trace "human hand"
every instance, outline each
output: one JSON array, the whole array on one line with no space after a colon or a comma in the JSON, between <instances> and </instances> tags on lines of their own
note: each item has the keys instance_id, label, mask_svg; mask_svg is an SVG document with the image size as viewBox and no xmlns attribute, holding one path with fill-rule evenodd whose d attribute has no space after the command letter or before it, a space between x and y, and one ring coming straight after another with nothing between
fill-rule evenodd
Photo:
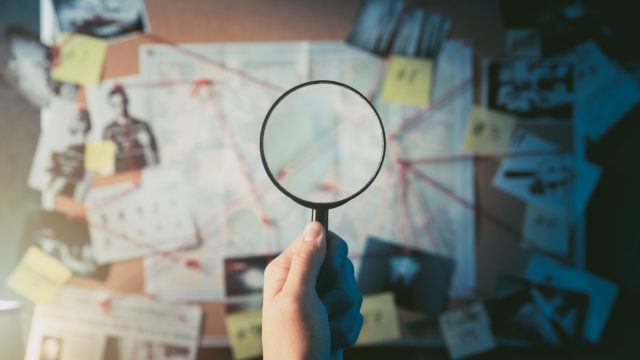
<instances>
[{"instance_id":1,"label":"human hand","mask_svg":"<svg viewBox=\"0 0 640 360\"><path fill-rule=\"evenodd\" d=\"M262 321L262 338L264 359L328 359L334 357L340 357L342 349L355 343L363 323L363 319L360 313L362 298L356 286L353 265L347 257L347 245L342 239L331 233L329 242L326 239L323 226L316 221L307 225L303 234L299 237L280 255L271 262L265 270ZM323 284L320 293L316 290L317 280L322 267Z\"/></svg>"}]
</instances>

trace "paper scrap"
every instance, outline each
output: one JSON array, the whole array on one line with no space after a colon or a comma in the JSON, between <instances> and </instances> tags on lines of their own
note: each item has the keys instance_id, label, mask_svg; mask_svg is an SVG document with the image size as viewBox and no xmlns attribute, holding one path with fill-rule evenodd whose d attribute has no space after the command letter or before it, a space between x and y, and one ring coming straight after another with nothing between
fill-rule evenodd
<instances>
[{"instance_id":1,"label":"paper scrap","mask_svg":"<svg viewBox=\"0 0 640 360\"><path fill-rule=\"evenodd\" d=\"M40 304L50 303L56 296L60 290L68 281L71 277L72 273L63 263L34 246L30 246L26 253L14 271L7 280L6 285L13 290L35 303Z\"/></svg>"},{"instance_id":2,"label":"paper scrap","mask_svg":"<svg viewBox=\"0 0 640 360\"><path fill-rule=\"evenodd\" d=\"M456 359L488 351L492 349L496 346L491 327L489 318L485 308L482 304L478 303L462 309L457 309L443 313L439 318L439 322L445 343L452 358Z\"/></svg>"},{"instance_id":3,"label":"paper scrap","mask_svg":"<svg viewBox=\"0 0 640 360\"><path fill-rule=\"evenodd\" d=\"M569 224L565 207L559 206L547 205L540 203L529 203L526 207L522 232L525 243L532 245L537 248L560 255L567 255L569 248Z\"/></svg>"},{"instance_id":4,"label":"paper scrap","mask_svg":"<svg viewBox=\"0 0 640 360\"><path fill-rule=\"evenodd\" d=\"M53 79L82 85L94 85L98 84L102 76L103 69L107 52L108 43L104 40L86 35L76 34L66 34L59 43L57 58L56 62L52 68L51 75Z\"/></svg>"},{"instance_id":5,"label":"paper scrap","mask_svg":"<svg viewBox=\"0 0 640 360\"><path fill-rule=\"evenodd\" d=\"M361 313L364 319L363 327L357 340L356 345L361 345L391 341L396 340L400 338L400 329L396 307L393 293L390 292L380 293L380 294L365 296L361 308Z\"/></svg>"},{"instance_id":6,"label":"paper scrap","mask_svg":"<svg viewBox=\"0 0 640 360\"><path fill-rule=\"evenodd\" d=\"M584 337L593 344L599 340L610 313L617 297L618 287L613 283L583 270L568 267L546 256L535 254L530 259L524 275L529 280L546 284L560 288L585 293L589 295L589 302L584 329Z\"/></svg>"},{"instance_id":7,"label":"paper scrap","mask_svg":"<svg viewBox=\"0 0 640 360\"><path fill-rule=\"evenodd\" d=\"M114 142L110 140L105 140L103 141L86 143L84 165L86 170L94 171L102 174L103 175L111 175L115 173L115 162L116 146Z\"/></svg>"},{"instance_id":8,"label":"paper scrap","mask_svg":"<svg viewBox=\"0 0 640 360\"><path fill-rule=\"evenodd\" d=\"M233 355L235 359L244 359L257 357L262 354L262 338L261 334L262 328L261 322L262 318L261 310L250 310L234 313L226 316L226 321L227 331Z\"/></svg>"},{"instance_id":9,"label":"paper scrap","mask_svg":"<svg viewBox=\"0 0 640 360\"><path fill-rule=\"evenodd\" d=\"M463 142L463 148L467 151L481 154L504 153L509 150L512 132L517 122L516 117L507 113L474 106L471 111Z\"/></svg>"},{"instance_id":10,"label":"paper scrap","mask_svg":"<svg viewBox=\"0 0 640 360\"><path fill-rule=\"evenodd\" d=\"M382 94L383 99L392 102L398 102L423 107L428 107L430 102L433 62L430 60L399 56L392 56L388 61Z\"/></svg>"}]
</instances>

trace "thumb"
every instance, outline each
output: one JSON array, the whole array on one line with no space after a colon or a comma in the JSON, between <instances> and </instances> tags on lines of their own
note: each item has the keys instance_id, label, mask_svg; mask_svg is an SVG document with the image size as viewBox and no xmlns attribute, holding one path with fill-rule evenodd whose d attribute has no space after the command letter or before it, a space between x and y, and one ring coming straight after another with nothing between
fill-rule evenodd
<instances>
[{"instance_id":1,"label":"thumb","mask_svg":"<svg viewBox=\"0 0 640 360\"><path fill-rule=\"evenodd\" d=\"M287 279L282 291L299 294L309 290L315 290L316 280L325 256L326 248L326 244L324 227L319 222L310 222L306 227L303 233L291 246L291 263Z\"/></svg>"}]
</instances>

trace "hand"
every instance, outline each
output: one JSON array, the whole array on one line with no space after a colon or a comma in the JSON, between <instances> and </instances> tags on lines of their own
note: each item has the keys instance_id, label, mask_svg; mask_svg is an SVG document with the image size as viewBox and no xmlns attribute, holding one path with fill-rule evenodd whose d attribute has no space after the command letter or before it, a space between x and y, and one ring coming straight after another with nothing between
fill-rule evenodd
<instances>
[{"instance_id":1,"label":"hand","mask_svg":"<svg viewBox=\"0 0 640 360\"><path fill-rule=\"evenodd\" d=\"M323 226L315 221L307 225L303 234L267 266L265 273L262 320L263 355L265 360L278 359L328 359L332 357L340 357L342 349L355 343L363 323L363 319L360 313L362 298L356 286L353 265L347 257L347 244L334 234L330 234L330 240L327 244ZM316 288L316 283L322 267L323 288L319 294Z\"/></svg>"}]
</instances>

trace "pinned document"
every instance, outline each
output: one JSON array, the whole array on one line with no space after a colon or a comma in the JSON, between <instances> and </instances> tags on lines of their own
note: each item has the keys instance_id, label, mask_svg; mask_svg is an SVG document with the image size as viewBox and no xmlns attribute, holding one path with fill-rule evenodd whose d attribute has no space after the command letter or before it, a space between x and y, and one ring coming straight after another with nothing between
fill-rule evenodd
<instances>
[{"instance_id":1,"label":"pinned document","mask_svg":"<svg viewBox=\"0 0 640 360\"><path fill-rule=\"evenodd\" d=\"M389 292L364 297L361 309L361 313L364 319L364 323L356 343L358 345L362 345L396 340L400 338L400 330L396 307L393 295L394 294Z\"/></svg>"},{"instance_id":2,"label":"pinned document","mask_svg":"<svg viewBox=\"0 0 640 360\"><path fill-rule=\"evenodd\" d=\"M509 150L512 133L517 121L515 116L503 112L495 111L484 108L474 106L471 111L463 142L463 148L467 151L480 154L505 153Z\"/></svg>"},{"instance_id":3,"label":"pinned document","mask_svg":"<svg viewBox=\"0 0 640 360\"><path fill-rule=\"evenodd\" d=\"M54 55L54 59L51 74L52 78L56 80L83 85L95 85L99 83L101 79L107 51L107 42L101 39L85 35L77 34L66 34L58 45L57 51Z\"/></svg>"},{"instance_id":4,"label":"pinned document","mask_svg":"<svg viewBox=\"0 0 640 360\"><path fill-rule=\"evenodd\" d=\"M382 96L384 100L423 107L428 107L430 103L433 65L432 60L418 59L400 56L394 56L389 59L382 92Z\"/></svg>"}]
</instances>

